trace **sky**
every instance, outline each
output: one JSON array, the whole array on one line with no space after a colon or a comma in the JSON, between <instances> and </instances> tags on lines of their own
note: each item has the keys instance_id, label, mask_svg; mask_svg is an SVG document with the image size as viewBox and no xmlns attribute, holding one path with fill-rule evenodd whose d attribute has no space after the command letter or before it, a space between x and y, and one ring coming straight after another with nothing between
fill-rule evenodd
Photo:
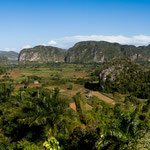
<instances>
[{"instance_id":1,"label":"sky","mask_svg":"<svg viewBox=\"0 0 150 150\"><path fill-rule=\"evenodd\" d=\"M150 0L0 0L0 50L7 51L16 51L18 52L24 48L29 48L38 45L54 46L66 49L73 46L76 42L89 40L102 41L117 42L123 44L133 44L137 46L142 45L146 45L150 44Z\"/></svg>"}]
</instances>

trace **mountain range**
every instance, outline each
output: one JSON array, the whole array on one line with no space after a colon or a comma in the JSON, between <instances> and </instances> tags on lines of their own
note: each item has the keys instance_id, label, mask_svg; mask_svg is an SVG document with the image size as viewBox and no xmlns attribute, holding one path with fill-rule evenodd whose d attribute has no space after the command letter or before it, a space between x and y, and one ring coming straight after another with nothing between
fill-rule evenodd
<instances>
[{"instance_id":1,"label":"mountain range","mask_svg":"<svg viewBox=\"0 0 150 150\"><path fill-rule=\"evenodd\" d=\"M150 45L146 46L139 46L137 47L133 45L122 45L117 43L113 43L102 41L82 41L84 42L79 42L74 45L73 47L66 50L60 48L49 46L43 46L39 45L32 48L26 49L21 50L19 54L15 52L8 52L0 51L0 56L4 56L8 58L8 60L18 60L19 64L31 63L32 62L40 63L51 62L56 62L77 63L101 63L108 62L113 59L118 58L127 57L134 61L150 61Z\"/></svg>"},{"instance_id":2,"label":"mountain range","mask_svg":"<svg viewBox=\"0 0 150 150\"><path fill-rule=\"evenodd\" d=\"M0 60L1 64L15 63L14 62L16 63L18 59L18 55L19 55L17 52L11 51L6 52L8 51L0 51Z\"/></svg>"},{"instance_id":3,"label":"mountain range","mask_svg":"<svg viewBox=\"0 0 150 150\"><path fill-rule=\"evenodd\" d=\"M134 61L150 61L150 45L146 46L141 46L137 47L133 45L122 45L117 43L113 43L102 41L99 42L95 41L83 41L85 42L80 42L75 44L71 49L65 50L58 48L50 46L37 46L33 48L28 49L24 49L20 52L19 57L19 63L36 62L40 63L47 62L57 62L76 63L102 63L107 62L115 58L118 58L127 57Z\"/></svg>"}]
</instances>

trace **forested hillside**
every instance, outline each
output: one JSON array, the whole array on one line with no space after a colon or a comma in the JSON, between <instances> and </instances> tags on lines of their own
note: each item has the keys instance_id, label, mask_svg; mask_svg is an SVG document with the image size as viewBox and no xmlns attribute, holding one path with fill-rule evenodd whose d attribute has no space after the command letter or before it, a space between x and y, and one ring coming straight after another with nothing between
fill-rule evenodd
<instances>
[{"instance_id":1,"label":"forested hillside","mask_svg":"<svg viewBox=\"0 0 150 150\"><path fill-rule=\"evenodd\" d=\"M146 99L149 97L150 87L150 71L146 70L143 69L145 68L135 63L128 59L115 59L110 62L102 67L100 73L99 72L100 87L103 92L111 93L118 92L122 94L131 94L139 98Z\"/></svg>"},{"instance_id":2,"label":"forested hillside","mask_svg":"<svg viewBox=\"0 0 150 150\"><path fill-rule=\"evenodd\" d=\"M25 49L20 52L19 59L19 63L36 62L40 63L47 62L58 62L77 63L103 63L108 62L115 58L118 58L127 57L134 61L142 62L146 62L150 61L150 45L137 47L132 45L121 45L117 43L111 43L102 41L98 42L94 41L86 41L84 42L80 42L76 44L71 48L67 50L66 51L59 48L54 47L42 46L37 46L33 48L27 49Z\"/></svg>"},{"instance_id":3,"label":"forested hillside","mask_svg":"<svg viewBox=\"0 0 150 150\"><path fill-rule=\"evenodd\" d=\"M63 62L65 61L64 57L65 58L66 51L62 49L54 47L48 46L36 46L36 47L28 49L25 49L20 52L19 57L18 59L20 64L22 63L35 62L39 63L54 62Z\"/></svg>"},{"instance_id":4,"label":"forested hillside","mask_svg":"<svg viewBox=\"0 0 150 150\"><path fill-rule=\"evenodd\" d=\"M102 63L107 62L115 58L126 57L127 57L134 61L149 61L150 59L150 45L137 47L133 45L121 45L117 43L111 43L102 41L98 42L94 41L87 41L85 42L80 42L76 44L75 45L75 46L69 49L67 54L66 61L66 62L75 63Z\"/></svg>"}]
</instances>

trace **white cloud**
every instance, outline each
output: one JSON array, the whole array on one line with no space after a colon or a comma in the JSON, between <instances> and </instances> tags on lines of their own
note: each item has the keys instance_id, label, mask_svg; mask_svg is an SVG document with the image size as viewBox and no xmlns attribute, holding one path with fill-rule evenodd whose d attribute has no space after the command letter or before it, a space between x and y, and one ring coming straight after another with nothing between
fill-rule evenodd
<instances>
[{"instance_id":1,"label":"white cloud","mask_svg":"<svg viewBox=\"0 0 150 150\"><path fill-rule=\"evenodd\" d=\"M101 41L116 42L122 44L129 44L137 46L146 45L150 44L150 36L142 35L137 35L129 37L128 36L118 35L112 35L108 36L102 35L92 35L86 36L79 35L75 36L71 36L65 37L54 39L53 38L50 42L49 40L48 45L52 45L52 46L54 45L61 48L67 49L71 47L76 43L82 41ZM2 50L7 51L20 51L21 47L19 48L1 48ZM30 48L32 47L29 45L27 45L21 48L25 49ZM46 46L48 44L45 44L43 43L42 45Z\"/></svg>"},{"instance_id":2,"label":"white cloud","mask_svg":"<svg viewBox=\"0 0 150 150\"><path fill-rule=\"evenodd\" d=\"M56 41L52 40L47 43L50 45L56 45L58 43Z\"/></svg>"},{"instance_id":3,"label":"white cloud","mask_svg":"<svg viewBox=\"0 0 150 150\"><path fill-rule=\"evenodd\" d=\"M40 45L45 46L47 45L44 43Z\"/></svg>"},{"instance_id":4,"label":"white cloud","mask_svg":"<svg viewBox=\"0 0 150 150\"><path fill-rule=\"evenodd\" d=\"M56 41L52 40L48 43L50 44L54 43L57 47L66 48L72 47L76 42L85 41L101 41L114 42L112 43L116 42L122 44L132 44L137 46L141 45L145 45L150 44L150 36L140 35L138 35L130 37L125 36L121 35L116 35L118 36L113 35L111 36L97 35L83 36L80 35L76 36L65 37L59 38L54 40Z\"/></svg>"},{"instance_id":5,"label":"white cloud","mask_svg":"<svg viewBox=\"0 0 150 150\"><path fill-rule=\"evenodd\" d=\"M29 45L27 45L23 47L23 49L27 49L32 47Z\"/></svg>"}]
</instances>

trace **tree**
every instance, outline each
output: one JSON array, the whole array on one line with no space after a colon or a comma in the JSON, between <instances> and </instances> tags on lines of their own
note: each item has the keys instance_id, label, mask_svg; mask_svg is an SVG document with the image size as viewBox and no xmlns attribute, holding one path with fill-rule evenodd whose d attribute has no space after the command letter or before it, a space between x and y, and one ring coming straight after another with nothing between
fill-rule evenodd
<instances>
[{"instance_id":1,"label":"tree","mask_svg":"<svg viewBox=\"0 0 150 150\"><path fill-rule=\"evenodd\" d=\"M117 104L114 108L114 118L111 122L107 129L106 134L102 137L100 139L97 143L97 148L100 149L117 149L121 150L126 149L137 149L137 141L141 139L149 129L149 126L145 124L144 128L142 127L143 121L142 123L139 117L138 107L133 107L126 110L124 106L118 105Z\"/></svg>"},{"instance_id":2,"label":"tree","mask_svg":"<svg viewBox=\"0 0 150 150\"><path fill-rule=\"evenodd\" d=\"M61 149L59 145L59 143L55 137L51 137L50 140L49 138L47 142L46 140L43 144L43 145L46 149L47 150L60 150Z\"/></svg>"},{"instance_id":3,"label":"tree","mask_svg":"<svg viewBox=\"0 0 150 150\"><path fill-rule=\"evenodd\" d=\"M40 89L40 90L39 94L38 91L35 93L34 98L32 95L31 99L28 100L24 102L24 103L21 107L23 115L21 121L28 124L30 128L32 125L45 126L46 132L46 134L50 136L53 135L57 135L58 127L60 132L61 129L62 130L65 132L67 131L67 126L62 125L68 122L65 121L69 121L69 115L73 115L70 112L69 105L66 100L66 99L60 97L59 90L60 89L55 89L54 91L50 91L47 89Z\"/></svg>"}]
</instances>

